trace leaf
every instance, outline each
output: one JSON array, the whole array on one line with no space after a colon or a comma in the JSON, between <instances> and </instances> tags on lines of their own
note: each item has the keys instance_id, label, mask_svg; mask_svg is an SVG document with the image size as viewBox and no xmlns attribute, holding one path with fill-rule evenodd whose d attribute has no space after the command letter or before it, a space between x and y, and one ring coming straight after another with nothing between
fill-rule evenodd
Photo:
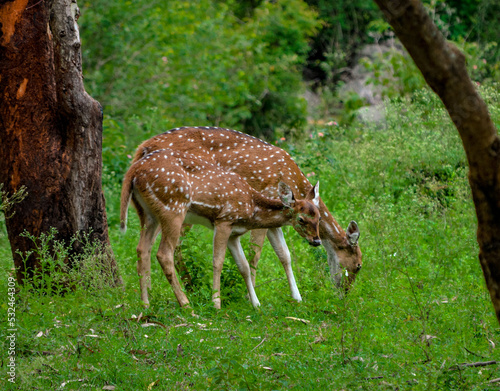
<instances>
[{"instance_id":1,"label":"leaf","mask_svg":"<svg viewBox=\"0 0 500 391\"><path fill-rule=\"evenodd\" d=\"M321 343L327 340L322 336L324 335L319 335L317 336L316 336L314 341L313 342L314 344Z\"/></svg>"},{"instance_id":2,"label":"leaf","mask_svg":"<svg viewBox=\"0 0 500 391\"><path fill-rule=\"evenodd\" d=\"M130 354L134 355L138 354L136 355L146 355L151 353L143 350L139 350L133 349L129 351Z\"/></svg>"},{"instance_id":3,"label":"leaf","mask_svg":"<svg viewBox=\"0 0 500 391\"><path fill-rule=\"evenodd\" d=\"M429 335L421 335L421 341L424 342L428 342L432 340L433 339L437 338L437 336Z\"/></svg>"},{"instance_id":4,"label":"leaf","mask_svg":"<svg viewBox=\"0 0 500 391\"><path fill-rule=\"evenodd\" d=\"M158 378L157 380L149 384L147 389L148 391L150 390L158 384L160 380Z\"/></svg>"},{"instance_id":5,"label":"leaf","mask_svg":"<svg viewBox=\"0 0 500 391\"><path fill-rule=\"evenodd\" d=\"M82 382L86 380L84 379L77 379L75 380L68 380L62 383L59 388L60 389L64 388L68 383L73 382Z\"/></svg>"}]
</instances>

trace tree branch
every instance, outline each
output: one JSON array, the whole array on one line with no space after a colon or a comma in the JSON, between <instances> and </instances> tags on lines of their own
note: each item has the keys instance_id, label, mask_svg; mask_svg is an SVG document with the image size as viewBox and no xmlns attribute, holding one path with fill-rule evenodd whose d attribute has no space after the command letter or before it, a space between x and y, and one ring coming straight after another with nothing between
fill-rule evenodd
<instances>
[{"instance_id":1,"label":"tree branch","mask_svg":"<svg viewBox=\"0 0 500 391\"><path fill-rule=\"evenodd\" d=\"M469 178L478 221L477 239L480 247L479 257L485 279L498 320L500 323L500 141L486 105L478 93L467 72L464 55L452 44L446 41L428 14L422 3L417 0L375 0L429 85L438 95L443 102L460 135L467 157L470 169Z\"/></svg>"}]
</instances>

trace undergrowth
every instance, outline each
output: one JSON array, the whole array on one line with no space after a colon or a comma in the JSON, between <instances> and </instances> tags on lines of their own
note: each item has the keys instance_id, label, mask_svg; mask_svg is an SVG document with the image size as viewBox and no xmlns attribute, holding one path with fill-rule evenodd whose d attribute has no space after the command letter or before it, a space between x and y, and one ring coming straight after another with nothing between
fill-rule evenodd
<instances>
[{"instance_id":1,"label":"undergrowth","mask_svg":"<svg viewBox=\"0 0 500 391\"><path fill-rule=\"evenodd\" d=\"M266 241L259 266L256 291L262 307L255 311L245 298L245 288L231 259L225 261L222 311L213 310L211 299L211 232L199 226L192 229L183 243L184 260L195 278L193 291L187 293L197 317L180 308L159 266L153 263L150 308L141 307L135 253L139 232L138 218L130 211L128 233L120 235L117 211L120 190L113 180L105 184L112 244L125 285L117 288L84 284L59 296L46 287L36 292L29 286L19 287L16 296L16 385L10 384L2 373L1 389L29 390L42 389L191 390L323 389L346 390L493 390L499 387L490 381L500 378L499 364L468 368L459 364L498 360L499 329L479 265L475 237L476 221L467 178L467 165L460 141L440 103L426 90L411 98L387 101L385 121L379 124L356 123L345 128L332 124L314 128L307 140L291 146L281 139L278 143L290 152L313 183L320 178L322 198L344 228L352 218L360 224L363 267L350 293L344 297L331 285L324 249L310 248L293 230L285 228L297 282L304 301L298 304L291 299L282 267ZM6 293L8 276L13 273L4 224L0 226L1 276ZM497 127L500 122L498 90L485 88L481 90L488 104ZM6 352L8 331L4 315L0 329L1 351ZM0 302L6 314L7 299Z\"/></svg>"}]
</instances>

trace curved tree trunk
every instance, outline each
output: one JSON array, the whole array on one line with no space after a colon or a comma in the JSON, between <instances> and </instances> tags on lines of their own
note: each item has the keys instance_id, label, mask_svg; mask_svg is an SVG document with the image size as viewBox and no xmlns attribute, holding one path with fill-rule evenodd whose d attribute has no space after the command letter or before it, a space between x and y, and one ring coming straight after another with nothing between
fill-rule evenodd
<instances>
[{"instance_id":1,"label":"curved tree trunk","mask_svg":"<svg viewBox=\"0 0 500 391\"><path fill-rule=\"evenodd\" d=\"M79 13L76 1L66 0L41 1L37 0L14 0L0 5L0 65L1 69L0 88L1 99L0 108L0 183L4 183L6 192L13 193L24 185L28 193L27 199L14 206L14 215L6 223L19 283L26 276L31 277L39 266L39 260L32 256L25 265L16 250L23 252L31 250L33 245L32 241L19 235L26 230L35 237L55 226L58 231L58 239L68 242L76 232L89 232L91 240L100 242L108 248L108 261L115 277L115 283L121 282L109 244L105 206L101 183L102 159L102 107L84 91L82 75L79 31L76 23ZM77 242L72 250L77 253L82 250Z\"/></svg>"},{"instance_id":2,"label":"curved tree trunk","mask_svg":"<svg viewBox=\"0 0 500 391\"><path fill-rule=\"evenodd\" d=\"M461 137L469 165L469 179L478 221L477 239L480 247L479 259L497 318L500 323L500 140L487 108L477 91L467 72L464 55L452 44L446 41L419 0L375 0L405 47L422 73L429 86L438 94L445 106Z\"/></svg>"}]
</instances>

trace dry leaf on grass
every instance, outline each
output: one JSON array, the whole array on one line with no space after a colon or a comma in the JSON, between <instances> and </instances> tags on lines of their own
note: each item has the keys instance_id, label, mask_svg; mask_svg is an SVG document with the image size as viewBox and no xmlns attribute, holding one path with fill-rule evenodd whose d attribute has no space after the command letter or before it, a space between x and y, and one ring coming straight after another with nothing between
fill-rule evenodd
<instances>
[{"instance_id":1,"label":"dry leaf on grass","mask_svg":"<svg viewBox=\"0 0 500 391\"><path fill-rule=\"evenodd\" d=\"M321 343L327 340L321 335L317 335L319 336L316 336L314 342L313 340L313 344Z\"/></svg>"},{"instance_id":2,"label":"dry leaf on grass","mask_svg":"<svg viewBox=\"0 0 500 391\"><path fill-rule=\"evenodd\" d=\"M66 385L72 382L82 382L86 380L84 379L77 379L75 380L68 380L64 382L60 385L59 389L63 389Z\"/></svg>"},{"instance_id":3,"label":"dry leaf on grass","mask_svg":"<svg viewBox=\"0 0 500 391\"><path fill-rule=\"evenodd\" d=\"M184 349L183 349L181 344L178 344L176 349L177 357L182 357L183 355Z\"/></svg>"},{"instance_id":4,"label":"dry leaf on grass","mask_svg":"<svg viewBox=\"0 0 500 391\"><path fill-rule=\"evenodd\" d=\"M135 354L140 355L146 355L151 353L152 352L148 352L140 349L136 350L137 349L133 349L129 351L130 354L135 355Z\"/></svg>"},{"instance_id":5,"label":"dry leaf on grass","mask_svg":"<svg viewBox=\"0 0 500 391\"><path fill-rule=\"evenodd\" d=\"M431 340L437 338L437 336L422 334L420 337L422 342L425 343L430 344Z\"/></svg>"},{"instance_id":6,"label":"dry leaf on grass","mask_svg":"<svg viewBox=\"0 0 500 391\"><path fill-rule=\"evenodd\" d=\"M147 389L148 391L152 390L153 387L157 386L160 380L159 379L149 384Z\"/></svg>"}]
</instances>

